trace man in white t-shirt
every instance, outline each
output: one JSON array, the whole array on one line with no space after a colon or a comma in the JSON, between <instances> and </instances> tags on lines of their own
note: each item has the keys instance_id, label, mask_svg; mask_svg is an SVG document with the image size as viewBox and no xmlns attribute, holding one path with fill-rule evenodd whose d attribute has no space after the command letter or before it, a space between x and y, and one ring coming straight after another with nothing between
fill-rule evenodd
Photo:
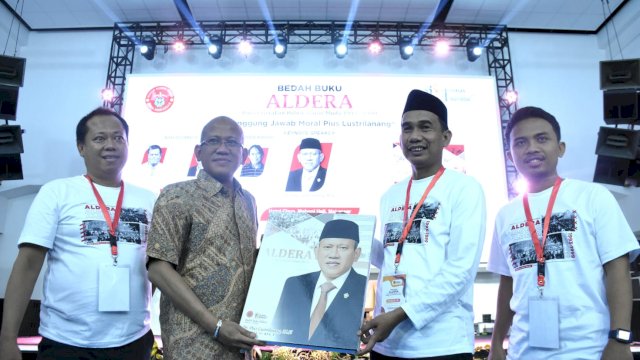
<instances>
[{"instance_id":1,"label":"man in white t-shirt","mask_svg":"<svg viewBox=\"0 0 640 360\"><path fill-rule=\"evenodd\" d=\"M374 241L371 258L373 264L379 268L375 307L375 318L361 326L361 339L366 345L360 354L371 351L371 360L421 359L440 360L471 360L474 346L473 286L485 235L486 209L483 190L476 180L460 172L444 169L442 162L443 150L450 142L452 134L448 127L446 106L440 99L424 91L412 90L408 96L401 121L400 145L404 156L411 163L412 176L391 186L381 199L380 209L382 241Z\"/></svg>"},{"instance_id":2,"label":"man in white t-shirt","mask_svg":"<svg viewBox=\"0 0 640 360\"><path fill-rule=\"evenodd\" d=\"M36 196L25 220L25 224L18 242L19 250L6 290L0 344L0 354L4 360L22 359L16 342L20 324L46 256L47 262L41 306L39 334L43 337L38 347L38 359L149 359L153 338L150 328L151 285L148 279L145 264L147 237L155 196L150 192L123 182L120 174L128 156L128 125L120 115L109 109L98 108L81 119L76 128L77 148L85 163L86 175L54 180L44 185Z\"/></svg>"},{"instance_id":3,"label":"man in white t-shirt","mask_svg":"<svg viewBox=\"0 0 640 360\"><path fill-rule=\"evenodd\" d=\"M564 155L565 145L561 140L560 126L554 116L537 107L524 107L515 112L505 130L505 138L509 146L507 155L528 183L528 192L516 198L502 208L497 215L488 269L501 275L498 294L496 319L489 358L493 360L548 359L631 360L630 344L630 323L632 307L629 261L637 256L638 244L614 197L601 185L577 180L560 178L557 172L558 159ZM507 352L502 345L510 328L510 332Z\"/></svg>"}]
</instances>

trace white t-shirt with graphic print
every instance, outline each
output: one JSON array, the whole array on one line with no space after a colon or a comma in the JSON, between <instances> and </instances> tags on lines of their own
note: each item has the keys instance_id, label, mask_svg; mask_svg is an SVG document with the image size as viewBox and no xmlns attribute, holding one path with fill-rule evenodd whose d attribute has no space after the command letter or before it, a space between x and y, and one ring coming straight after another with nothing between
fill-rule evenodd
<instances>
[{"instance_id":1,"label":"white t-shirt with graphic print","mask_svg":"<svg viewBox=\"0 0 640 360\"><path fill-rule=\"evenodd\" d=\"M123 206L117 231L118 237L118 265L130 268L130 310L126 312L98 312L98 273L100 266L113 264L110 248L108 227L89 182L83 175L51 181L44 185L35 198L28 213L18 244L30 243L48 248L40 315L40 334L55 341L78 347L99 348L118 347L136 340L148 332L150 328L150 310L151 286L148 280L145 264L147 238L155 197L150 191L125 183ZM105 187L95 184L113 219L120 188Z\"/></svg>"},{"instance_id":2,"label":"white t-shirt with graphic print","mask_svg":"<svg viewBox=\"0 0 640 360\"><path fill-rule=\"evenodd\" d=\"M384 355L405 358L420 358L473 352L474 344L473 286L485 237L486 209L484 194L481 186L474 178L453 170L446 170L419 208L411 229L404 243L398 273L406 274L405 303L401 306L409 318L397 326L385 340L376 344L374 350ZM372 252L372 263L380 268L376 298L375 315L379 315L383 310L383 277L394 274L394 262L398 239L401 237L408 178L391 187L381 198L381 241L374 241ZM410 193L408 219L433 177L413 181Z\"/></svg>"},{"instance_id":3,"label":"white t-shirt with graphic print","mask_svg":"<svg viewBox=\"0 0 640 360\"><path fill-rule=\"evenodd\" d=\"M544 297L558 297L559 303L560 349L553 350L528 347L528 330L531 321L542 321L546 319L530 319L528 313L528 301L530 296L537 296L537 267L534 247L527 224L521 195L502 208L497 215L488 265L488 271L513 277L513 294L510 305L515 313L508 344L508 359L599 359L608 339L609 321L603 265L609 261L631 252L634 259L637 254L638 243L616 201L607 189L600 185L577 180L567 179L562 182L552 212L545 249L546 263ZM552 187L539 193L528 194L533 221L541 239L543 222Z\"/></svg>"}]
</instances>

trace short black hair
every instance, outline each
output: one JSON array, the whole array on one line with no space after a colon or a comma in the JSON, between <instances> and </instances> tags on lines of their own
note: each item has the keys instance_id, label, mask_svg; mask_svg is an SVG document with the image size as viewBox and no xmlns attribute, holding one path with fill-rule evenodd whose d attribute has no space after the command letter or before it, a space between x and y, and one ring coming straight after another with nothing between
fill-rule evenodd
<instances>
[{"instance_id":1,"label":"short black hair","mask_svg":"<svg viewBox=\"0 0 640 360\"><path fill-rule=\"evenodd\" d=\"M261 156L264 156L264 152L263 148L259 145L255 144L256 145L252 145L248 150L249 151L254 148L258 150Z\"/></svg>"},{"instance_id":2,"label":"short black hair","mask_svg":"<svg viewBox=\"0 0 640 360\"><path fill-rule=\"evenodd\" d=\"M156 144L149 146L148 151L148 152L155 149L160 150L162 153L162 148L158 145L154 145Z\"/></svg>"},{"instance_id":3,"label":"short black hair","mask_svg":"<svg viewBox=\"0 0 640 360\"><path fill-rule=\"evenodd\" d=\"M554 116L546 111L538 107L528 106L519 109L514 113L509 121L506 126L504 134L507 146L510 146L510 135L513 129L518 123L527 119L534 118L540 118L548 122L552 127L557 137L558 141L562 140L561 139L561 133L560 126L558 122Z\"/></svg>"},{"instance_id":4,"label":"short black hair","mask_svg":"<svg viewBox=\"0 0 640 360\"><path fill-rule=\"evenodd\" d=\"M96 116L113 116L117 118L122 124L126 135L128 140L129 131L129 127L127 123L123 117L112 109L102 107L98 107L83 117L78 123L76 129L76 140L77 144L83 144L87 133L88 132L87 123L90 119Z\"/></svg>"}]
</instances>

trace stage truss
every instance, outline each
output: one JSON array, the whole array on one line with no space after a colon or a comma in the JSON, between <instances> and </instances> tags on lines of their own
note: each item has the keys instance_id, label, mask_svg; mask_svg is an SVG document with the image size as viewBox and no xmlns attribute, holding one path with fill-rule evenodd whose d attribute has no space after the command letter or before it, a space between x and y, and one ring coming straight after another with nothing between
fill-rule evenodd
<instances>
[{"instance_id":1,"label":"stage truss","mask_svg":"<svg viewBox=\"0 0 640 360\"><path fill-rule=\"evenodd\" d=\"M386 48L397 47L404 38L414 38L415 47L434 47L437 40L444 39L449 41L450 47L466 49L468 38L477 38L484 47L488 66L488 74L494 76L496 83L500 118L503 130L511 116L517 108L517 102L509 102L506 96L507 92L515 92L513 73L510 55L507 27L500 25L460 24L430 24L398 22L387 22L289 21L266 22L262 21L201 21L196 23L174 22L141 22L115 23L114 28L106 84L105 88L113 90L113 100L103 102L105 106L121 113L127 73L132 73L136 47L142 39L149 36L155 39L157 48L165 49L179 40L184 42L188 49L200 47L204 52L211 36L217 36L225 47L239 44L244 39L249 39L254 46L265 45L273 46L275 39L281 37L287 40L288 45L324 45L333 46L336 39L345 38L350 49L367 47L369 43L376 39ZM509 199L517 195L514 185L517 175L516 167L505 157L505 165ZM503 146L506 152L506 141Z\"/></svg>"}]
</instances>

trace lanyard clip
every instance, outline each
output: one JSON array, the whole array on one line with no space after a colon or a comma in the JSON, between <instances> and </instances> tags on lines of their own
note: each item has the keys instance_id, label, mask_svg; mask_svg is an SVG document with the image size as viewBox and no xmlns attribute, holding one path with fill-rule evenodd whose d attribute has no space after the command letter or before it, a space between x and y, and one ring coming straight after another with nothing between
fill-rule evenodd
<instances>
[{"instance_id":1,"label":"lanyard clip","mask_svg":"<svg viewBox=\"0 0 640 360\"><path fill-rule=\"evenodd\" d=\"M118 263L117 258L119 257L116 255L112 255L113 261L113 266L116 267Z\"/></svg>"},{"instance_id":2,"label":"lanyard clip","mask_svg":"<svg viewBox=\"0 0 640 360\"><path fill-rule=\"evenodd\" d=\"M542 286L538 286L539 296L541 298L543 298L543 291L544 287Z\"/></svg>"},{"instance_id":3,"label":"lanyard clip","mask_svg":"<svg viewBox=\"0 0 640 360\"><path fill-rule=\"evenodd\" d=\"M538 287L543 287L545 284L545 260L544 258L540 258L539 260L538 258L537 269L537 283Z\"/></svg>"}]
</instances>

